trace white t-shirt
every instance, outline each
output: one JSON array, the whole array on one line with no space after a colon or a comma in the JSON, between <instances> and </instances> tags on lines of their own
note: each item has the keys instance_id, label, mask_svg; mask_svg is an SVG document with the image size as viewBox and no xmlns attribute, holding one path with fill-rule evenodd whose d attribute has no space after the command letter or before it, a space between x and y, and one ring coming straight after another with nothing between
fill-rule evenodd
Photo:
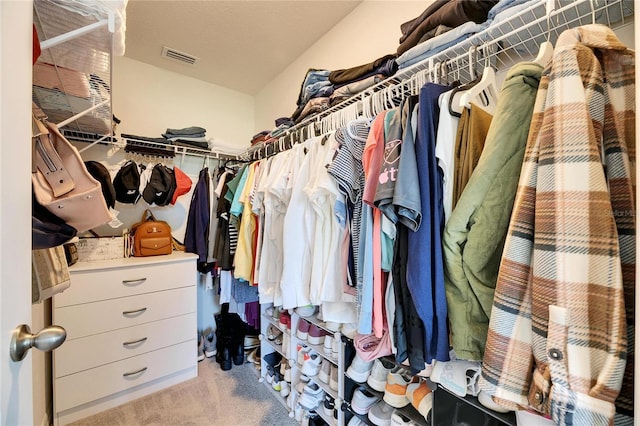
<instances>
[{"instance_id":1,"label":"white t-shirt","mask_svg":"<svg viewBox=\"0 0 640 426\"><path fill-rule=\"evenodd\" d=\"M283 210L278 199L271 191L271 187L278 184L278 181L286 180L286 176L283 176L285 168L288 162L288 156L291 151L287 151L278 154L272 158L269 173L263 179L256 195L260 192L263 192L264 216L264 222L262 238L261 256L258 280L259 288L260 303L273 303L276 305L281 305L281 297L279 283L279 278L276 280L275 276L277 272L275 262L281 261L281 256L278 256L278 251L281 250L281 244L282 226L278 224L277 217L282 214L278 210Z\"/></svg>"},{"instance_id":2,"label":"white t-shirt","mask_svg":"<svg viewBox=\"0 0 640 426\"><path fill-rule=\"evenodd\" d=\"M459 117L451 115L449 111L449 102L452 92L451 90L440 95L439 100L440 114L437 132L435 153L438 163L439 168L443 171L443 196L444 218L446 224L451 214L452 206L454 171L455 140L459 119Z\"/></svg>"},{"instance_id":3,"label":"white t-shirt","mask_svg":"<svg viewBox=\"0 0 640 426\"><path fill-rule=\"evenodd\" d=\"M296 152L298 168L294 178L291 182L291 192L289 204L283 221L283 268L280 284L283 297L283 308L288 309L307 305L311 303L309 292L311 277L311 255L313 248L313 232L315 219L303 190L310 178L310 174L313 167L318 160L317 155L319 143L319 138L313 138L304 142Z\"/></svg>"}]
</instances>

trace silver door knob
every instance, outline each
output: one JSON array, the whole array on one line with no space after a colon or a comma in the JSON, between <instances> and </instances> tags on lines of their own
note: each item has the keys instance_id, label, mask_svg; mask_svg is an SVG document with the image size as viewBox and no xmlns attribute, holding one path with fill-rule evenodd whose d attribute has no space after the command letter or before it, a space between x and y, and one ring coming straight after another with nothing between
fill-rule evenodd
<instances>
[{"instance_id":1,"label":"silver door knob","mask_svg":"<svg viewBox=\"0 0 640 426\"><path fill-rule=\"evenodd\" d=\"M16 328L13 332L10 345L10 354L11 358L14 362L18 362L24 359L29 349L33 347L42 351L47 352L55 349L61 345L66 339L66 331L63 327L55 325L49 326L44 328L37 333L32 334L28 325L22 324Z\"/></svg>"}]
</instances>

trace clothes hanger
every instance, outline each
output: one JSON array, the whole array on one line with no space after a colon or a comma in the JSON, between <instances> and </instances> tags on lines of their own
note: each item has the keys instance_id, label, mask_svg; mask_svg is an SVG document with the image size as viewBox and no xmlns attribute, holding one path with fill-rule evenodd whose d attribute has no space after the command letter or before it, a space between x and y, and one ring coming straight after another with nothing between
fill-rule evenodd
<instances>
[{"instance_id":1,"label":"clothes hanger","mask_svg":"<svg viewBox=\"0 0 640 426\"><path fill-rule=\"evenodd\" d=\"M553 10L555 6L555 2L552 2L551 9L547 9L547 39L540 45L537 57L533 61L545 68L550 61L551 61L553 54L554 49L553 45L550 41L550 34L551 30L550 19L550 15Z\"/></svg>"},{"instance_id":2,"label":"clothes hanger","mask_svg":"<svg viewBox=\"0 0 640 426\"><path fill-rule=\"evenodd\" d=\"M471 81L465 84L459 85L453 88L449 98L448 107L449 114L454 117L461 117L461 111L463 107L460 106L460 102L456 103L454 101L456 94L467 91L479 83L480 79L477 75L474 65L476 62L476 56L477 50L476 46L472 46L469 50L468 59L468 64L469 68L468 71ZM461 79L461 66L456 67L457 71L456 81L459 82Z\"/></svg>"},{"instance_id":3,"label":"clothes hanger","mask_svg":"<svg viewBox=\"0 0 640 426\"><path fill-rule=\"evenodd\" d=\"M495 70L490 66L488 54L485 57L485 66L480 81L466 92L462 96L459 104L461 108L469 108L472 102L488 112L492 113L495 108L495 104L499 93L497 87Z\"/></svg>"},{"instance_id":4,"label":"clothes hanger","mask_svg":"<svg viewBox=\"0 0 640 426\"><path fill-rule=\"evenodd\" d=\"M537 56L534 60L534 62L544 67L550 62L553 55L554 50L553 45L549 41L545 41L540 45L540 49Z\"/></svg>"}]
</instances>

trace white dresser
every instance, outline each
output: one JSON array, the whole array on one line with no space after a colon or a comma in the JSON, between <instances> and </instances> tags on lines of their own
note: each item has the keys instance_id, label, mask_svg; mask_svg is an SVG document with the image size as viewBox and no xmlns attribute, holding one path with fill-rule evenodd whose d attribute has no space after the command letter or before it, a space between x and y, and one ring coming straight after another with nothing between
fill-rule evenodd
<instances>
[{"instance_id":1,"label":"white dresser","mask_svg":"<svg viewBox=\"0 0 640 426\"><path fill-rule=\"evenodd\" d=\"M63 345L54 351L53 362L54 424L63 425L140 397L197 376L197 283L196 255L177 252L173 255L78 263L71 267L71 287L53 298L53 323L65 327L68 337Z\"/></svg>"}]
</instances>

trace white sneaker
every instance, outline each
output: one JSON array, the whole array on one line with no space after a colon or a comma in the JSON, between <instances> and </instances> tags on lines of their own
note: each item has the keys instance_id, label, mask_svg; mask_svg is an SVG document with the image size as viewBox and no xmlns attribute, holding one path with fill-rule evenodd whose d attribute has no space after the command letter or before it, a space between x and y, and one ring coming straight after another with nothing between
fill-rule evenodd
<instances>
[{"instance_id":1,"label":"white sneaker","mask_svg":"<svg viewBox=\"0 0 640 426\"><path fill-rule=\"evenodd\" d=\"M324 398L325 392L315 383L310 381L304 388L302 394L298 399L298 403L305 409L310 411L316 409L320 405Z\"/></svg>"},{"instance_id":2,"label":"white sneaker","mask_svg":"<svg viewBox=\"0 0 640 426\"><path fill-rule=\"evenodd\" d=\"M330 373L329 385L332 390L338 391L338 369L336 366L332 366Z\"/></svg>"},{"instance_id":3,"label":"white sneaker","mask_svg":"<svg viewBox=\"0 0 640 426\"><path fill-rule=\"evenodd\" d=\"M352 340L354 339L357 333L357 324L355 323L344 323L346 324L342 324L341 331L343 335Z\"/></svg>"},{"instance_id":4,"label":"white sneaker","mask_svg":"<svg viewBox=\"0 0 640 426\"><path fill-rule=\"evenodd\" d=\"M387 379L388 372L392 370L396 366L388 360L379 358L374 360L373 366L370 374L367 380L367 384L373 389L379 392L384 392Z\"/></svg>"},{"instance_id":5,"label":"white sneaker","mask_svg":"<svg viewBox=\"0 0 640 426\"><path fill-rule=\"evenodd\" d=\"M392 415L395 408L391 406L384 401L380 401L373 406L372 406L368 413L368 418L374 425L381 426L387 426L390 424Z\"/></svg>"},{"instance_id":6,"label":"white sneaker","mask_svg":"<svg viewBox=\"0 0 640 426\"><path fill-rule=\"evenodd\" d=\"M280 393L283 398L286 398L290 393L290 388L291 390L290 383L285 381L281 381L280 384Z\"/></svg>"},{"instance_id":7,"label":"white sneaker","mask_svg":"<svg viewBox=\"0 0 640 426\"><path fill-rule=\"evenodd\" d=\"M205 357L209 358L217 354L216 344L217 342L215 332L211 331L213 332L208 333L204 338L204 353Z\"/></svg>"},{"instance_id":8,"label":"white sneaker","mask_svg":"<svg viewBox=\"0 0 640 426\"><path fill-rule=\"evenodd\" d=\"M406 395L407 387L412 381L412 377L404 370L399 366L388 372L383 399L386 402L393 407L397 408L401 408L409 404L409 400Z\"/></svg>"},{"instance_id":9,"label":"white sneaker","mask_svg":"<svg viewBox=\"0 0 640 426\"><path fill-rule=\"evenodd\" d=\"M367 361L363 360L357 352L353 360L347 370L346 374L357 383L362 383L366 382L371 372L373 364L373 361Z\"/></svg>"},{"instance_id":10,"label":"white sneaker","mask_svg":"<svg viewBox=\"0 0 640 426\"><path fill-rule=\"evenodd\" d=\"M318 374L318 379L324 383L329 385L331 369L333 366L330 362L326 361L323 361L321 365L320 370Z\"/></svg>"},{"instance_id":11,"label":"white sneaker","mask_svg":"<svg viewBox=\"0 0 640 426\"><path fill-rule=\"evenodd\" d=\"M311 348L306 345L302 344L298 344L297 349L297 363L299 366L303 366L304 358L305 354L307 354L310 350L311 352Z\"/></svg>"},{"instance_id":12,"label":"white sneaker","mask_svg":"<svg viewBox=\"0 0 640 426\"><path fill-rule=\"evenodd\" d=\"M360 417L354 415L351 419L347 425L348 426L359 426L366 425L366 423L359 418Z\"/></svg>"},{"instance_id":13,"label":"white sneaker","mask_svg":"<svg viewBox=\"0 0 640 426\"><path fill-rule=\"evenodd\" d=\"M319 354L314 351L310 351L304 355L304 361L301 370L302 373L310 377L318 375L321 367L322 359Z\"/></svg>"},{"instance_id":14,"label":"white sneaker","mask_svg":"<svg viewBox=\"0 0 640 426\"><path fill-rule=\"evenodd\" d=\"M354 412L358 414L363 415L367 414L371 407L379 401L378 397L370 392L366 387L360 386L354 392L351 402L351 407Z\"/></svg>"},{"instance_id":15,"label":"white sneaker","mask_svg":"<svg viewBox=\"0 0 640 426\"><path fill-rule=\"evenodd\" d=\"M393 411L390 421L390 426L418 426L418 423L412 420L403 413L397 409Z\"/></svg>"},{"instance_id":16,"label":"white sneaker","mask_svg":"<svg viewBox=\"0 0 640 426\"><path fill-rule=\"evenodd\" d=\"M334 339L332 335L326 335L324 339L323 347L323 351L325 355L331 356L332 354L332 344Z\"/></svg>"},{"instance_id":17,"label":"white sneaker","mask_svg":"<svg viewBox=\"0 0 640 426\"><path fill-rule=\"evenodd\" d=\"M332 340L332 351L331 356L334 361L337 361L339 357L340 347L341 347L341 343L338 337L334 336L331 340Z\"/></svg>"},{"instance_id":18,"label":"white sneaker","mask_svg":"<svg viewBox=\"0 0 640 426\"><path fill-rule=\"evenodd\" d=\"M296 313L301 317L306 318L311 317L316 311L316 306L312 305L305 305L307 306L302 306L295 308Z\"/></svg>"}]
</instances>

